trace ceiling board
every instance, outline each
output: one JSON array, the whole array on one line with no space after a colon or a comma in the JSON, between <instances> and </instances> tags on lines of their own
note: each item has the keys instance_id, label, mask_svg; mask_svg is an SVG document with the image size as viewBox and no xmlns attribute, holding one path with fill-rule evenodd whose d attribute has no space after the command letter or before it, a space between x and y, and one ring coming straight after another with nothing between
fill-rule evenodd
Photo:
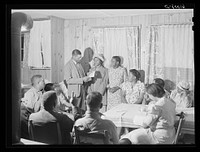
<instances>
[{"instance_id":1,"label":"ceiling board","mask_svg":"<svg viewBox=\"0 0 200 152\"><path fill-rule=\"evenodd\" d=\"M72 19L91 18L97 18L108 17L125 16L129 16L147 14L159 14L163 13L188 12L193 12L193 10L191 9L84 9L80 10L76 9L69 9L47 10L43 10L34 9L30 10L12 10L12 14L14 12L23 12L31 16L33 19L38 18L46 18L50 16L54 16L59 17L65 19Z\"/></svg>"}]
</instances>

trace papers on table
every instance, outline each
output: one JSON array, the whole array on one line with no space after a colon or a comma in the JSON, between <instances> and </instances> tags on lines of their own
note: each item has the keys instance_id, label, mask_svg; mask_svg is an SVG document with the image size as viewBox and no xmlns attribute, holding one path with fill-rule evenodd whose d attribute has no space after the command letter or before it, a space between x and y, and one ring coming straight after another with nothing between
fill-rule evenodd
<instances>
[{"instance_id":1,"label":"papers on table","mask_svg":"<svg viewBox=\"0 0 200 152\"><path fill-rule=\"evenodd\" d=\"M133 124L141 126L143 126L143 121L145 116L143 115L136 115L133 119Z\"/></svg>"},{"instance_id":2,"label":"papers on table","mask_svg":"<svg viewBox=\"0 0 200 152\"><path fill-rule=\"evenodd\" d=\"M92 71L88 76L92 78L93 77L95 76L95 71Z\"/></svg>"}]
</instances>

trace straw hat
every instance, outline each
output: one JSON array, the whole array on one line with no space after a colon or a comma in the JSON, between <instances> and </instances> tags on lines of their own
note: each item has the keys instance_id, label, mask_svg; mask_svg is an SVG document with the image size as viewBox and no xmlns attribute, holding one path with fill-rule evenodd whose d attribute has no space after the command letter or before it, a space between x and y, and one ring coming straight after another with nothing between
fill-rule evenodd
<instances>
[{"instance_id":1,"label":"straw hat","mask_svg":"<svg viewBox=\"0 0 200 152\"><path fill-rule=\"evenodd\" d=\"M177 87L181 89L182 90L189 90L190 88L190 84L188 82L182 81L178 83Z\"/></svg>"},{"instance_id":2,"label":"straw hat","mask_svg":"<svg viewBox=\"0 0 200 152\"><path fill-rule=\"evenodd\" d=\"M93 58L94 59L95 58L99 58L103 63L105 60L105 58L103 54L95 54Z\"/></svg>"}]
</instances>

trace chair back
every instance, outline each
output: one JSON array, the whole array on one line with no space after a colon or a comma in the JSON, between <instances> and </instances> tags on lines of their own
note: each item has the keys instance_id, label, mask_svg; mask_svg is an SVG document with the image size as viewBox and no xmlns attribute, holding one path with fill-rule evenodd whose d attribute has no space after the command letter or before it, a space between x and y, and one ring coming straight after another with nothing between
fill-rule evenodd
<instances>
[{"instance_id":1,"label":"chair back","mask_svg":"<svg viewBox=\"0 0 200 152\"><path fill-rule=\"evenodd\" d=\"M179 117L179 119L177 123L175 123L175 127L176 131L175 138L173 142L173 144L177 144L179 138L181 134L181 129L183 125L185 120L185 116L184 112L182 112L176 115L177 116Z\"/></svg>"},{"instance_id":2,"label":"chair back","mask_svg":"<svg viewBox=\"0 0 200 152\"><path fill-rule=\"evenodd\" d=\"M100 144L109 144L109 141L108 134L107 130L101 131L92 131L88 132L84 130L80 130L77 126L74 126L75 136L75 144L91 145Z\"/></svg>"},{"instance_id":3,"label":"chair back","mask_svg":"<svg viewBox=\"0 0 200 152\"><path fill-rule=\"evenodd\" d=\"M140 72L141 78L140 76L140 81L144 83L145 79L145 71L143 70L138 70L139 74Z\"/></svg>"},{"instance_id":4,"label":"chair back","mask_svg":"<svg viewBox=\"0 0 200 152\"><path fill-rule=\"evenodd\" d=\"M41 125L37 125L32 123L32 120L29 121L29 127L28 125L29 131L29 135L32 140L41 142L49 144L62 144L62 138L60 128L60 126L58 122L49 122Z\"/></svg>"}]
</instances>

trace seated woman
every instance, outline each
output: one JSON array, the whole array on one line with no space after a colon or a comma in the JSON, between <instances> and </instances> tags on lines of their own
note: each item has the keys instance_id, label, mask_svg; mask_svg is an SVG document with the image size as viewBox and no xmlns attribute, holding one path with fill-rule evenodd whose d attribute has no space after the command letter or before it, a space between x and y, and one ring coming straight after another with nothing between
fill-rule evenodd
<instances>
[{"instance_id":1,"label":"seated woman","mask_svg":"<svg viewBox=\"0 0 200 152\"><path fill-rule=\"evenodd\" d=\"M122 89L123 95L125 99L125 103L126 102L130 104L141 104L144 96L145 91L145 87L144 83L143 83L139 80L140 78L140 73L135 69L131 69L129 72L128 81L125 82L120 85L119 88Z\"/></svg>"},{"instance_id":2,"label":"seated woman","mask_svg":"<svg viewBox=\"0 0 200 152\"><path fill-rule=\"evenodd\" d=\"M122 144L128 143L129 141L133 144L172 144L173 141L175 136L175 131L174 124L176 112L175 109L175 105L174 101L169 98L166 98L164 89L160 86L158 84L152 83L154 84L150 84L147 88L147 92L150 98L154 101L156 101L156 103L151 105L152 106L148 106L147 110L146 115L143 120L141 120L143 128L141 128L134 130L122 137L119 143Z\"/></svg>"},{"instance_id":3,"label":"seated woman","mask_svg":"<svg viewBox=\"0 0 200 152\"><path fill-rule=\"evenodd\" d=\"M165 86L165 81L162 79L160 78L156 78L152 81L155 81L152 83L155 83L159 85L163 88L165 92L165 96L168 98L170 98L170 93L164 88ZM146 92L145 94L144 97L142 104L148 105L149 104L153 104L156 102L152 101L148 96Z\"/></svg>"},{"instance_id":4,"label":"seated woman","mask_svg":"<svg viewBox=\"0 0 200 152\"><path fill-rule=\"evenodd\" d=\"M180 81L182 82L179 82L176 89L172 91L171 96L170 94L170 98L174 100L176 103L176 107L179 108L188 108L192 107L193 99L191 91L189 90L190 88L190 86L188 82Z\"/></svg>"}]
</instances>

